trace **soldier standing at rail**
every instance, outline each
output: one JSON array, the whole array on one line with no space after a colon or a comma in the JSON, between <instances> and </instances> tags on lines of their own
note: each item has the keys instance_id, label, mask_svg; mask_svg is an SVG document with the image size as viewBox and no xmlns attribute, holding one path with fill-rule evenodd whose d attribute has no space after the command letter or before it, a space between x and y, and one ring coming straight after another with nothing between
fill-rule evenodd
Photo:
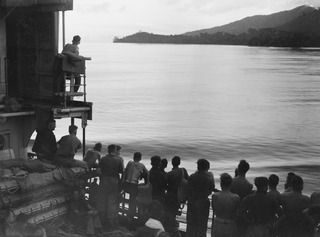
<instances>
[{"instance_id":1,"label":"soldier standing at rail","mask_svg":"<svg viewBox=\"0 0 320 237\"><path fill-rule=\"evenodd\" d=\"M150 182L152 186L152 199L160 201L162 205L164 203L164 199L167 186L167 182L165 174L162 172L160 168L161 164L161 159L160 157L156 155L151 157L151 165L152 167L149 172Z\"/></svg>"},{"instance_id":2,"label":"soldier standing at rail","mask_svg":"<svg viewBox=\"0 0 320 237\"><path fill-rule=\"evenodd\" d=\"M311 202L310 197L302 193L303 189L303 180L300 176L296 175L292 175L291 184L291 191L286 191L280 195L280 201L283 208L284 215L280 218L277 224L278 237L309 237L313 236L313 227L309 219L302 211L310 206Z\"/></svg>"},{"instance_id":3,"label":"soldier standing at rail","mask_svg":"<svg viewBox=\"0 0 320 237\"><path fill-rule=\"evenodd\" d=\"M199 159L197 162L197 171L189 177L188 181L189 193L188 199L187 218L187 230L186 237L207 237L207 225L209 214L210 202L208 196L211 194L215 187L213 173L209 172L210 164L206 159Z\"/></svg>"},{"instance_id":4,"label":"soldier standing at rail","mask_svg":"<svg viewBox=\"0 0 320 237\"><path fill-rule=\"evenodd\" d=\"M234 178L233 179L231 187L231 192L238 194L240 197L242 199L249 194L253 192L252 191L253 186L246 178L246 174L250 167L249 163L245 160L241 160L238 165L237 170L237 176Z\"/></svg>"},{"instance_id":5,"label":"soldier standing at rail","mask_svg":"<svg viewBox=\"0 0 320 237\"><path fill-rule=\"evenodd\" d=\"M120 173L122 176L124 168L123 159L119 155L120 147L113 144L108 146L108 154L102 157L99 166L101 170L102 175L101 179L103 200L97 207L101 215L102 221L105 221L107 226L111 229L117 228L118 224L118 212L119 204L120 182Z\"/></svg>"},{"instance_id":6,"label":"soldier standing at rail","mask_svg":"<svg viewBox=\"0 0 320 237\"><path fill-rule=\"evenodd\" d=\"M189 176L185 168L179 168L179 167L181 160L179 156L174 156L171 161L173 167L171 171L167 173L167 192L165 196L166 221L165 225L168 232L173 233L177 233L177 230L178 224L176 221L176 216L178 213L180 207L180 203L178 199L178 189L183 177L185 180L188 180Z\"/></svg>"},{"instance_id":7,"label":"soldier standing at rail","mask_svg":"<svg viewBox=\"0 0 320 237\"><path fill-rule=\"evenodd\" d=\"M100 161L101 156L100 153L102 148L102 144L100 143L96 143L93 148L94 149L89 149L86 153L85 158L84 156L84 161L87 162L88 166L89 169L97 167L97 163L101 162Z\"/></svg>"},{"instance_id":8,"label":"soldier standing at rail","mask_svg":"<svg viewBox=\"0 0 320 237\"><path fill-rule=\"evenodd\" d=\"M240 205L239 212L240 217L245 220L247 224L247 228L245 232L245 237L273 237L273 226L275 218L280 215L280 205L276 200L271 197L267 195L268 185L268 178L264 177L256 177L254 183L257 188L256 192L245 197L242 201Z\"/></svg>"},{"instance_id":9,"label":"soldier standing at rail","mask_svg":"<svg viewBox=\"0 0 320 237\"><path fill-rule=\"evenodd\" d=\"M212 194L212 205L214 220L212 221L211 236L214 237L238 237L238 231L235 219L237 215L237 211L240 203L240 198L237 194L231 193L230 189L232 182L232 177L226 173L222 173L220 179L220 184L222 191Z\"/></svg>"},{"instance_id":10,"label":"soldier standing at rail","mask_svg":"<svg viewBox=\"0 0 320 237\"><path fill-rule=\"evenodd\" d=\"M139 152L135 152L133 157L133 161L129 161L126 167L124 175L124 191L130 195L129 200L129 208L128 219L129 223L133 223L134 217L136 213L137 200L136 200L138 193L138 187L139 181L142 177L143 178L145 182L143 183L147 184L148 182L148 172L145 166L140 162L143 155Z\"/></svg>"}]
</instances>

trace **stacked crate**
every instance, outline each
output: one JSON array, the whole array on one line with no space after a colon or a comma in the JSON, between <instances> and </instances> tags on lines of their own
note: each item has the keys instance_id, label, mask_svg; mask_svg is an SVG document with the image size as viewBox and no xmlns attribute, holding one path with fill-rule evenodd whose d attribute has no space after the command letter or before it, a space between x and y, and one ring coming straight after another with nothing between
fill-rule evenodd
<instances>
[{"instance_id":1,"label":"stacked crate","mask_svg":"<svg viewBox=\"0 0 320 237\"><path fill-rule=\"evenodd\" d=\"M79 187L79 183L86 172L85 168L78 167L66 168L56 166L36 160L17 160L0 161L0 212L3 215L10 213L16 217L21 214L27 215L30 223L38 224L50 220L52 220L67 213L68 202L72 196L72 190ZM6 218L6 216L2 216L2 220Z\"/></svg>"}]
</instances>

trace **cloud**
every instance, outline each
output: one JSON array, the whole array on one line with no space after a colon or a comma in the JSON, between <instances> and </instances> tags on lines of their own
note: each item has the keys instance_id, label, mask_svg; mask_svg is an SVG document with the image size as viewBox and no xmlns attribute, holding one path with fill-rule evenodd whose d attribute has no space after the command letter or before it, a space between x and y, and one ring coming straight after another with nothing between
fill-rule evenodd
<instances>
[{"instance_id":1,"label":"cloud","mask_svg":"<svg viewBox=\"0 0 320 237\"><path fill-rule=\"evenodd\" d=\"M105 0L96 0L88 2L89 1L80 0L76 0L78 1L74 1L74 10L76 10L79 12L88 14L93 13L101 13L101 12L105 13L111 10L110 9L111 4L109 1Z\"/></svg>"},{"instance_id":2,"label":"cloud","mask_svg":"<svg viewBox=\"0 0 320 237\"><path fill-rule=\"evenodd\" d=\"M140 30L154 33L165 34L177 34L189 31L213 27L229 23L243 18L249 16L261 14L270 14L276 12L293 8L304 4L309 5L320 6L320 0L240 0L134 0L96 0L92 1L82 0L78 0L74 2L74 11L67 12L68 32L72 32L86 35L88 39L105 38L105 35L122 36L134 33Z\"/></svg>"}]
</instances>

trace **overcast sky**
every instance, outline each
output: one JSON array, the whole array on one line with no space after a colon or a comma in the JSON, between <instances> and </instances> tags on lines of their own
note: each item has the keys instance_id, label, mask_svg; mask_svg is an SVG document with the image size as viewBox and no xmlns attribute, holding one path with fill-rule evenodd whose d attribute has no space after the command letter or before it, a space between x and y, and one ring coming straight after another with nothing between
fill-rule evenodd
<instances>
[{"instance_id":1,"label":"overcast sky","mask_svg":"<svg viewBox=\"0 0 320 237\"><path fill-rule=\"evenodd\" d=\"M81 35L83 40L94 41L107 41L111 42L114 36L122 37L139 31L143 31L161 34L177 34L222 25L249 16L261 14L269 14L280 11L294 8L301 5L310 5L316 7L320 7L320 0L90 0L74 0L74 10L66 12L66 29L67 41L71 40L72 35L77 34Z\"/></svg>"}]
</instances>

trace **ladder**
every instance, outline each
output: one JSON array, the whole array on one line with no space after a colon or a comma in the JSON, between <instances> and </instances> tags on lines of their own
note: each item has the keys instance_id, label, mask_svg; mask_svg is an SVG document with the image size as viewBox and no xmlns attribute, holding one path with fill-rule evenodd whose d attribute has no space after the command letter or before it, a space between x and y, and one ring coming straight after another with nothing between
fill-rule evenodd
<instances>
[{"instance_id":1,"label":"ladder","mask_svg":"<svg viewBox=\"0 0 320 237\"><path fill-rule=\"evenodd\" d=\"M71 63L67 56L60 54L58 56L61 61L62 76L60 78L62 81L62 85L59 92L56 92L55 95L63 98L63 108L67 108L69 102L73 100L75 96L76 97L83 97L83 102L86 102L86 77L85 64L85 60L89 60L87 58L84 60L73 62ZM77 90L81 90L80 92Z\"/></svg>"}]
</instances>

